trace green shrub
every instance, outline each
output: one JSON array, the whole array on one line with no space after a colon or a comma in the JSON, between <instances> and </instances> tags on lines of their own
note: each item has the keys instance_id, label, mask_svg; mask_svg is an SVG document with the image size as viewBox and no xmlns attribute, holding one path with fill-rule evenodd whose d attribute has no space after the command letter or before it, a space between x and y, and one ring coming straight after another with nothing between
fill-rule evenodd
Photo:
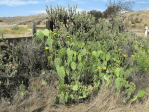
<instances>
[{"instance_id":1,"label":"green shrub","mask_svg":"<svg viewBox=\"0 0 149 112\"><path fill-rule=\"evenodd\" d=\"M138 18L135 19L138 20Z\"/></svg>"},{"instance_id":2,"label":"green shrub","mask_svg":"<svg viewBox=\"0 0 149 112\"><path fill-rule=\"evenodd\" d=\"M142 20L139 21L138 17L137 19L136 17L135 22L140 23L141 21Z\"/></svg>"},{"instance_id":3,"label":"green shrub","mask_svg":"<svg viewBox=\"0 0 149 112\"><path fill-rule=\"evenodd\" d=\"M136 26L137 25L132 25L132 28L135 28Z\"/></svg>"},{"instance_id":4,"label":"green shrub","mask_svg":"<svg viewBox=\"0 0 149 112\"><path fill-rule=\"evenodd\" d=\"M15 27L13 27L12 30L18 30L20 28L17 26Z\"/></svg>"},{"instance_id":5,"label":"green shrub","mask_svg":"<svg viewBox=\"0 0 149 112\"><path fill-rule=\"evenodd\" d=\"M135 24L135 21L133 19L132 24Z\"/></svg>"}]
</instances>

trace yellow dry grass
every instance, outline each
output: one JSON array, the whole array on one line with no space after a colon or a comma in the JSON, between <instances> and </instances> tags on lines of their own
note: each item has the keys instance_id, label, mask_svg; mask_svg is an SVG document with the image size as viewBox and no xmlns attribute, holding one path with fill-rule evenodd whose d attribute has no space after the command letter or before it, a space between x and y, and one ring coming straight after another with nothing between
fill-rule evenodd
<instances>
[{"instance_id":1,"label":"yellow dry grass","mask_svg":"<svg viewBox=\"0 0 149 112\"><path fill-rule=\"evenodd\" d=\"M23 25L18 25L18 27L22 29L22 31L20 30L12 30L12 25L0 25L0 32L1 32L2 29L3 33L3 37L6 38L20 37L26 36L26 34L32 34L32 31L30 30L27 29L32 29L27 27L31 27L33 26ZM45 27L45 25L37 25L37 27ZM0 33L0 37L1 38L2 38L1 35Z\"/></svg>"}]
</instances>

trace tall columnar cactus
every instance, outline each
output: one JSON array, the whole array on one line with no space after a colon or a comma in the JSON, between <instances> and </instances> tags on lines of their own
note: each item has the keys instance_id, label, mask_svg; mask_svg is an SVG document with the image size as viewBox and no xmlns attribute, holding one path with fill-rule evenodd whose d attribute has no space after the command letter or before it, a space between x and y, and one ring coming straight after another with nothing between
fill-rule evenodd
<instances>
[{"instance_id":1,"label":"tall columnar cactus","mask_svg":"<svg viewBox=\"0 0 149 112\"><path fill-rule=\"evenodd\" d=\"M70 28L70 32L72 32L72 35L75 31L74 30L78 31L77 30L81 27L81 30L85 29L87 31L88 28L90 28L90 24L94 24L95 19L95 16L94 18L93 16L91 20L88 20L91 18L91 15L86 16L86 12L81 13L81 15L77 14L76 13L77 4L75 9L75 7L73 7L73 12L72 9L72 5L70 9L69 5L68 3L69 10L68 8L69 14L69 18L68 16L67 9L65 12L65 7L62 9L61 5L59 10L59 8L57 5L57 10L55 6L55 12L52 8L52 5L49 6L51 7L49 12L48 8L47 10L46 11L51 19L54 23L54 28L61 28L61 24L62 25L64 24L67 29L67 33L68 32ZM60 23L61 19L63 23L62 24ZM73 27L72 24L69 23L73 23L74 25ZM47 9L48 7L46 4ZM67 23L68 27L66 25ZM68 18L68 22L67 20ZM92 21L93 19L94 21ZM80 23L82 24L79 24Z\"/></svg>"}]
</instances>

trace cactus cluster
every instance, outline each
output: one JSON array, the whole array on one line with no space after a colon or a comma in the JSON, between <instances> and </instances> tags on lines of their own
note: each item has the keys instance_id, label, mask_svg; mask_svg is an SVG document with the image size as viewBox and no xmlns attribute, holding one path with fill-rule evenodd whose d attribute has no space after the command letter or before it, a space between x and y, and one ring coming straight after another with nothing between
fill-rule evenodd
<instances>
[{"instance_id":1,"label":"cactus cluster","mask_svg":"<svg viewBox=\"0 0 149 112\"><path fill-rule=\"evenodd\" d=\"M110 83L112 79L108 79L105 74L108 67L108 62L112 62L111 58L119 58L120 53L117 54L117 50L113 50L113 47L119 44L119 40L126 38L120 38L122 32L124 34L124 24L120 18L116 18L110 21L111 24L105 22L105 19L99 19L98 21L99 23L94 26L95 18L90 15L86 15L86 12L83 12L80 14L73 13L77 10L74 7L72 13L72 6L69 10L69 18L66 10L65 12L65 8L59 8L57 5L58 9L55 8L55 12L51 7L51 11L46 10L49 15L51 23L57 22L54 25L54 27L59 29L58 35L46 29L43 33L39 32L35 38L34 38L38 44L42 42L46 42L45 46L48 50L46 51L46 55L51 66L57 71L56 76L59 80L59 97L57 95L55 101L57 103L60 97L60 102L67 103L71 100L76 100L84 98L89 94L89 90L87 88L83 90L80 94L78 93L79 89L79 83L76 82L81 79L82 81L86 79L87 82L91 82L89 77L93 77L94 81L94 86L93 90L97 92L100 88L100 84L99 80L106 80ZM135 70L127 68L126 72L123 74L123 69L120 68L121 63L119 61L117 68L111 71L114 73L116 78L115 83L117 91L123 86L130 89L126 89L126 94L128 95L127 99L124 99L124 102L129 99L134 90L134 83L127 84L126 80L130 77L130 73ZM48 53L52 53L52 51L55 55L48 57ZM87 72L90 71L94 75L84 75L89 73ZM94 45L90 45L92 44L88 42L90 41L94 42ZM87 48L88 45L92 46L92 48ZM118 52L122 52L122 49L119 49ZM62 28L63 24L64 24L66 28ZM112 50L112 55L108 51ZM95 68L96 65L98 65L97 70ZM67 76L67 85L65 79ZM66 21L67 17L69 21ZM113 43L109 45L107 43ZM54 53L55 50L58 53ZM87 51L90 52L87 55ZM69 23L73 23L73 25ZM68 6L69 8L69 3Z\"/></svg>"},{"instance_id":2,"label":"cactus cluster","mask_svg":"<svg viewBox=\"0 0 149 112\"><path fill-rule=\"evenodd\" d=\"M111 88L111 86L115 86L116 93L122 91L127 96L123 98L123 102L136 100L137 97L142 97L145 93L145 89L139 91L137 95L132 98L134 92L136 87L134 83L135 82L131 82L132 78L131 73L137 70L133 67L136 65L142 64L142 67L140 71L144 69L147 70L148 66L145 67L142 63L144 62L145 53L139 54L140 51L138 47L141 47L136 45L134 40L138 40L131 37L136 36L132 33L127 33L123 31L125 27L121 19L116 17L111 19L110 23L105 22L105 19L99 18L97 24L95 24L95 18L88 14L87 16L85 11L80 14L76 14L76 8L74 7L72 12L72 7L70 8L68 3L69 11L69 17L65 8L62 9L57 6L57 9L46 10L49 15L51 25L50 23L51 30L45 29L44 32L38 32L38 34L31 37L33 37L31 41L26 40L26 41L19 43L19 49L17 45L16 50L17 53L11 53L18 58L18 60L13 57L13 61L21 61L21 66L27 66L26 70L30 76L27 78L32 78L35 76L35 72L41 72L40 76L41 80L43 86L47 86L50 79L48 71L52 71L54 76L58 81L57 89L59 90L55 96L54 102L57 103L69 104L73 102L80 101L87 98L90 94L89 89L87 86L88 84L93 86L93 91L98 92L102 84L104 85L105 79L108 83L108 88ZM20 95L23 96L26 88L25 85L25 81L21 81L20 88L21 92ZM17 68L10 66L5 70L9 75L11 69L13 70ZM32 88L37 92L35 83ZM125 49L130 52L124 52ZM112 81L113 81L115 85L112 85ZM54 32L53 29L57 29ZM132 59L135 57L136 56L136 59ZM135 56L130 55L135 54ZM0 50L0 52L4 49ZM148 61L148 59L145 60Z\"/></svg>"}]
</instances>

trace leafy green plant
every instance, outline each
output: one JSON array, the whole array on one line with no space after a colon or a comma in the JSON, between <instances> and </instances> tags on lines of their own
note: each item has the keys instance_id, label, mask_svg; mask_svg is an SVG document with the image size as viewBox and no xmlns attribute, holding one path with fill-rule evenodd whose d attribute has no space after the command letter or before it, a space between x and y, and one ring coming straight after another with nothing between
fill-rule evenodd
<instances>
[{"instance_id":1,"label":"leafy green plant","mask_svg":"<svg viewBox=\"0 0 149 112\"><path fill-rule=\"evenodd\" d=\"M58 97L60 96L56 95L55 96L54 103L57 104L58 103L60 98ZM58 94L58 92L56 93Z\"/></svg>"},{"instance_id":2,"label":"leafy green plant","mask_svg":"<svg viewBox=\"0 0 149 112\"><path fill-rule=\"evenodd\" d=\"M33 87L35 91L36 94L37 90L36 85L33 85Z\"/></svg>"},{"instance_id":3,"label":"leafy green plant","mask_svg":"<svg viewBox=\"0 0 149 112\"><path fill-rule=\"evenodd\" d=\"M147 59L148 55L145 53L146 52L138 49L138 52L134 54L139 57L137 59L136 57L136 62L138 66L138 71L147 71L149 69L149 65L147 64L149 61L148 57Z\"/></svg>"},{"instance_id":4,"label":"leafy green plant","mask_svg":"<svg viewBox=\"0 0 149 112\"><path fill-rule=\"evenodd\" d=\"M20 94L21 98L22 97L25 91L25 85L23 84L23 80L22 83L20 86L20 88L22 92Z\"/></svg>"},{"instance_id":5,"label":"leafy green plant","mask_svg":"<svg viewBox=\"0 0 149 112\"><path fill-rule=\"evenodd\" d=\"M145 94L145 88L144 86L142 91L141 89L137 94L137 95L134 96L130 101L132 102L136 100L138 96L139 97L143 97Z\"/></svg>"}]
</instances>

